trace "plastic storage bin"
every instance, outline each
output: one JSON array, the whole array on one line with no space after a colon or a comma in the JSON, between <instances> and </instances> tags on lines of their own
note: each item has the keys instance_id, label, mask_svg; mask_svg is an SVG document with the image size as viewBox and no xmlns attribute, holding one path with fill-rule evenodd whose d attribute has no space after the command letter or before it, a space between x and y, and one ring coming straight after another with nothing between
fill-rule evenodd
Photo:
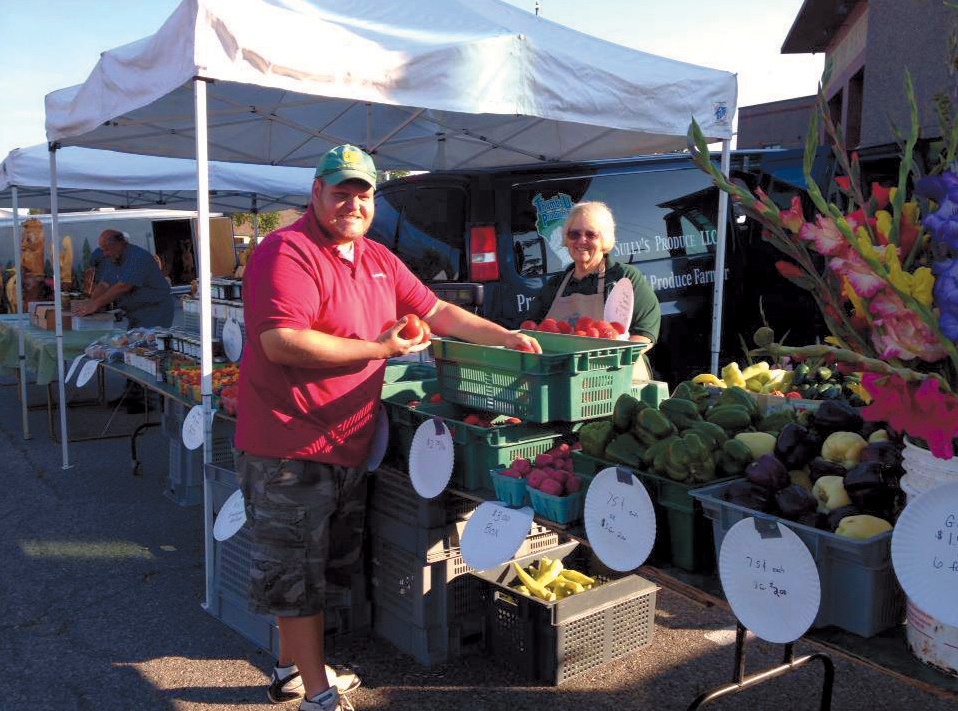
<instances>
[{"instance_id":1,"label":"plastic storage bin","mask_svg":"<svg viewBox=\"0 0 958 711\"><path fill-rule=\"evenodd\" d=\"M631 390L632 365L641 355L644 345L630 342L594 339L552 333L526 332L538 340L544 352L536 354L439 338L432 340L441 394L445 400L478 409L516 416L532 422L573 421L603 417L610 414L619 395Z\"/></svg>"},{"instance_id":2,"label":"plastic storage bin","mask_svg":"<svg viewBox=\"0 0 958 711\"><path fill-rule=\"evenodd\" d=\"M466 518L478 506L477 502L446 492L432 499L423 499L413 488L408 474L387 466L383 466L371 473L369 484L371 488L370 505L372 509L378 510L405 523L419 527L428 528L440 527Z\"/></svg>"},{"instance_id":3,"label":"plastic storage bin","mask_svg":"<svg viewBox=\"0 0 958 711\"><path fill-rule=\"evenodd\" d=\"M854 540L825 531L782 519L777 519L781 525L787 526L799 536L809 549L818 569L821 585L821 605L812 627L833 625L863 637L869 637L900 624L904 618L905 597L897 581L891 562L891 531L863 541ZM720 549L726 533L738 521L754 515L755 511L726 501L723 497L730 483L720 483L692 491L692 496L701 501L706 516L712 520L716 555Z\"/></svg>"},{"instance_id":4,"label":"plastic storage bin","mask_svg":"<svg viewBox=\"0 0 958 711\"><path fill-rule=\"evenodd\" d=\"M690 491L705 485L685 483L630 467L626 467L636 475L648 492L656 515L656 539L650 559L655 562L670 564L690 572L712 572L715 568L716 562L712 526L710 521L703 512L702 505L691 496ZM576 451L572 455L573 466L576 472L593 476L606 467L622 466ZM714 482L727 482L741 477L727 477Z\"/></svg>"},{"instance_id":5,"label":"plastic storage bin","mask_svg":"<svg viewBox=\"0 0 958 711\"><path fill-rule=\"evenodd\" d=\"M519 593L509 588L516 576L511 564L504 564L491 570L472 574L483 581L486 610L486 645L492 659L532 679L556 685L649 644L652 639L657 586L636 575L625 575L606 582L594 588L551 603ZM545 554L566 561L579 544L572 542L560 546ZM518 558L517 563L524 567L541 557L542 553Z\"/></svg>"},{"instance_id":6,"label":"plastic storage bin","mask_svg":"<svg viewBox=\"0 0 958 711\"><path fill-rule=\"evenodd\" d=\"M203 447L193 450L188 450L182 442L181 433L178 429L175 434L169 436L169 463L166 486L164 495L181 506L200 505L203 501ZM233 444L235 428L234 422L214 417L213 424L212 454L211 459L213 464L229 469L233 469ZM164 417L167 410L164 405Z\"/></svg>"},{"instance_id":7,"label":"plastic storage bin","mask_svg":"<svg viewBox=\"0 0 958 711\"><path fill-rule=\"evenodd\" d=\"M518 457L533 458L537 454L545 452L562 439L563 433L533 424L506 424L490 427L467 424L463 421L470 411L451 403L427 404L409 407L401 397L393 396L382 400L390 417L391 435L395 435L397 454L403 462L408 461L409 449L416 431L423 422L434 417L440 417L450 426L454 449L454 465L451 484L469 490L493 490L490 469L508 465Z\"/></svg>"}]
</instances>

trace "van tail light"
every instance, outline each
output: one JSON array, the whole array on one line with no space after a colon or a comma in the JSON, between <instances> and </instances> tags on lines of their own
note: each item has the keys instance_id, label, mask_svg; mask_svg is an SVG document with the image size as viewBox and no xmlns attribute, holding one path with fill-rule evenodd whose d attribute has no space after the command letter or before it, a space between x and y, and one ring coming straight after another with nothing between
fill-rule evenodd
<instances>
[{"instance_id":1,"label":"van tail light","mask_svg":"<svg viewBox=\"0 0 958 711\"><path fill-rule=\"evenodd\" d=\"M488 225L470 227L470 258L471 280L478 282L499 280L499 271L496 244L495 226Z\"/></svg>"}]
</instances>

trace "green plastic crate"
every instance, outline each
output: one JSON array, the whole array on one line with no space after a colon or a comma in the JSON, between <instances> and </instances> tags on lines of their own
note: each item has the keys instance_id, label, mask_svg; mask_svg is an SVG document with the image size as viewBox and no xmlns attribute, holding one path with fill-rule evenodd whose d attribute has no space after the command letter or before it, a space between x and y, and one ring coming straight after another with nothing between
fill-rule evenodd
<instances>
[{"instance_id":1,"label":"green plastic crate","mask_svg":"<svg viewBox=\"0 0 958 711\"><path fill-rule=\"evenodd\" d=\"M493 490L490 469L507 466L518 457L532 458L548 450L562 439L564 433L528 423L487 427L466 424L463 420L469 411L460 406L449 403L427 404L411 407L405 405L406 399L398 396L383 399L390 421L390 436L396 440L396 452L408 466L408 454L415 432L423 422L434 417L440 417L451 428L454 445L454 466L451 483L455 487L470 490Z\"/></svg>"},{"instance_id":2,"label":"green plastic crate","mask_svg":"<svg viewBox=\"0 0 958 711\"><path fill-rule=\"evenodd\" d=\"M441 395L445 400L473 408L511 415L539 423L558 421L571 422L607 416L611 413L618 395L631 391L632 366L641 356L646 344L528 331L542 345L543 353L537 354L497 347L485 346L445 339L432 339Z\"/></svg>"},{"instance_id":3,"label":"green plastic crate","mask_svg":"<svg viewBox=\"0 0 958 711\"><path fill-rule=\"evenodd\" d=\"M691 490L717 483L727 482L741 477L724 477L704 484L680 482L632 467L626 467L635 474L645 487L653 504L656 517L656 540L650 557L652 561L670 564L690 572L710 572L716 569L712 525L703 512L701 504L692 497ZM572 455L573 466L576 472L593 476L603 469L622 465L590 456L580 451L574 451Z\"/></svg>"},{"instance_id":4,"label":"green plastic crate","mask_svg":"<svg viewBox=\"0 0 958 711\"><path fill-rule=\"evenodd\" d=\"M405 381L416 381L427 380L436 378L436 370L434 366L425 363L411 362L396 363L388 362L385 369L384 380L385 383L395 383Z\"/></svg>"}]
</instances>

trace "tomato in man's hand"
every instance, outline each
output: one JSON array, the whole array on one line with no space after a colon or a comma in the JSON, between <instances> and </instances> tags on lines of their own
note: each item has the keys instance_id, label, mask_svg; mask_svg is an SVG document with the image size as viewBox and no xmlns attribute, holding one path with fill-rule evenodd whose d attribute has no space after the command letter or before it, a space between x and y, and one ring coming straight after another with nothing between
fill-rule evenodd
<instances>
[{"instance_id":1,"label":"tomato in man's hand","mask_svg":"<svg viewBox=\"0 0 958 711\"><path fill-rule=\"evenodd\" d=\"M407 322L399 332L399 336L404 339L420 341L423 331L422 324L418 316L414 314L409 314L406 316Z\"/></svg>"},{"instance_id":2,"label":"tomato in man's hand","mask_svg":"<svg viewBox=\"0 0 958 711\"><path fill-rule=\"evenodd\" d=\"M518 343L511 347L513 349L518 351L534 353L534 349L532 345L523 341L522 343Z\"/></svg>"},{"instance_id":3,"label":"tomato in man's hand","mask_svg":"<svg viewBox=\"0 0 958 711\"><path fill-rule=\"evenodd\" d=\"M384 332L388 330L394 326L397 322L395 319L389 319L383 326L380 332Z\"/></svg>"}]
</instances>

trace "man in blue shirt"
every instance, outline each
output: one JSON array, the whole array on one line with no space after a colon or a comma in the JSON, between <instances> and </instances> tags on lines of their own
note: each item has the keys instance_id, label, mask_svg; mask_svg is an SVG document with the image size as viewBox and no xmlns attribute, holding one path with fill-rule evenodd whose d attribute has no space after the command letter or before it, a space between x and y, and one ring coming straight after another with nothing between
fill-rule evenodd
<instances>
[{"instance_id":1,"label":"man in blue shirt","mask_svg":"<svg viewBox=\"0 0 958 711\"><path fill-rule=\"evenodd\" d=\"M173 321L174 305L170 286L152 255L144 249L129 243L124 233L109 228L101 233L98 244L104 256L97 268L97 283L88 303L75 309L76 314L82 316L92 313L114 301L126 312L130 327L170 327Z\"/></svg>"}]
</instances>

